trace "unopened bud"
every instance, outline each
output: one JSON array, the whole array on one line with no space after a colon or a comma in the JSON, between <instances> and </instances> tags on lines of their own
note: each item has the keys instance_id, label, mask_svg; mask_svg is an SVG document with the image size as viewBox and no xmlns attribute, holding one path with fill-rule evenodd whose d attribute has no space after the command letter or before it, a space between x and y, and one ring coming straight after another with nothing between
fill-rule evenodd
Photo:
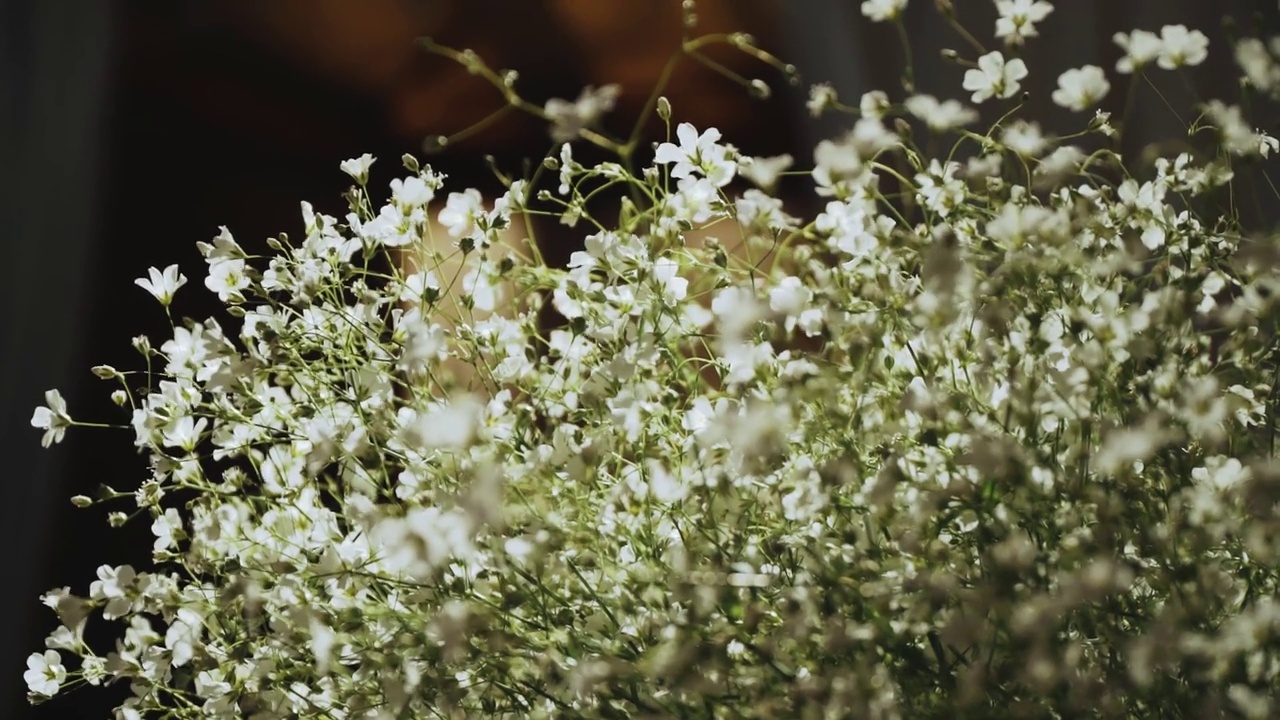
<instances>
[{"instance_id":1,"label":"unopened bud","mask_svg":"<svg viewBox=\"0 0 1280 720\"><path fill-rule=\"evenodd\" d=\"M765 81L759 78L751 80L751 94L758 99L768 99L771 94L771 89Z\"/></svg>"},{"instance_id":2,"label":"unopened bud","mask_svg":"<svg viewBox=\"0 0 1280 720\"><path fill-rule=\"evenodd\" d=\"M953 61L957 61L959 56L958 52L953 49L947 48L941 49L941 55L944 60Z\"/></svg>"},{"instance_id":3,"label":"unopened bud","mask_svg":"<svg viewBox=\"0 0 1280 720\"><path fill-rule=\"evenodd\" d=\"M89 507L93 504L93 500L89 497L84 495L75 495L69 499L73 505L78 508L85 508Z\"/></svg>"},{"instance_id":4,"label":"unopened bud","mask_svg":"<svg viewBox=\"0 0 1280 720\"><path fill-rule=\"evenodd\" d=\"M442 135L432 135L424 139L422 143L422 149L424 153L429 154L440 153L448 144L448 138Z\"/></svg>"},{"instance_id":5,"label":"unopened bud","mask_svg":"<svg viewBox=\"0 0 1280 720\"><path fill-rule=\"evenodd\" d=\"M132 342L133 347L141 354L145 356L150 356L152 353L152 346L148 337L144 335L133 337Z\"/></svg>"},{"instance_id":6,"label":"unopened bud","mask_svg":"<svg viewBox=\"0 0 1280 720\"><path fill-rule=\"evenodd\" d=\"M408 171L415 174L420 173L420 166L416 157L408 153L403 154L401 159L403 167Z\"/></svg>"},{"instance_id":7,"label":"unopened bud","mask_svg":"<svg viewBox=\"0 0 1280 720\"><path fill-rule=\"evenodd\" d=\"M123 390L115 390L110 396L113 403L122 408L127 403L128 399L127 393Z\"/></svg>"},{"instance_id":8,"label":"unopened bud","mask_svg":"<svg viewBox=\"0 0 1280 720\"><path fill-rule=\"evenodd\" d=\"M668 99L664 96L660 96L657 101L657 113L664 122L670 120L671 114L671 105Z\"/></svg>"},{"instance_id":9,"label":"unopened bud","mask_svg":"<svg viewBox=\"0 0 1280 720\"><path fill-rule=\"evenodd\" d=\"M107 520L109 525L113 528L119 528L126 524L128 520L128 515L123 512L116 511L108 514Z\"/></svg>"},{"instance_id":10,"label":"unopened bud","mask_svg":"<svg viewBox=\"0 0 1280 720\"><path fill-rule=\"evenodd\" d=\"M945 17L950 18L954 16L954 6L952 0L935 0L936 9Z\"/></svg>"},{"instance_id":11,"label":"unopened bud","mask_svg":"<svg viewBox=\"0 0 1280 720\"><path fill-rule=\"evenodd\" d=\"M109 365L99 365L91 368L92 373L99 378L106 380L110 380L119 377L119 372Z\"/></svg>"}]
</instances>

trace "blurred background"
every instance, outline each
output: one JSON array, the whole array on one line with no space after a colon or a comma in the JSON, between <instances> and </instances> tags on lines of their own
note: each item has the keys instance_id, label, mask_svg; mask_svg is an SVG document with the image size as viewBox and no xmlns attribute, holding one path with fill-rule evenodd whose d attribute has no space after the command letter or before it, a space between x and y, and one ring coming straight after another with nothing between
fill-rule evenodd
<instances>
[{"instance_id":1,"label":"blurred background","mask_svg":"<svg viewBox=\"0 0 1280 720\"><path fill-rule=\"evenodd\" d=\"M107 386L87 372L92 364L135 365L129 338L142 333L161 339L168 326L152 298L131 283L150 267L179 263L191 281L176 303L177 313L199 319L215 312L214 297L202 288L203 263L193 246L226 225L249 251L265 250L265 237L300 231L299 200L341 216L348 180L337 163L367 151L378 157L371 187L384 191L404 152L419 153L424 137L458 132L502 106L495 90L448 61L416 50L414 39L425 35L454 48L472 48L493 67L517 69L521 95L539 105L551 97L574 99L586 84L620 83L623 94L604 126L625 136L681 37L678 0L272 0L265 2L58 0L0 0L0 135L3 163L0 307L0 469L5 613L0 620L0 718L104 718L128 689L90 689L30 710L25 700L24 663L57 621L36 597L63 585L82 595L100 563L149 565L148 523L111 531L102 509L75 510L66 499L104 483L132 490L147 474L127 431L73 431L57 449L44 451L28 420L46 388L61 387L77 418L119 419ZM741 87L699 64L682 62L667 92L677 120L721 128L727 140L752 156L791 152L804 168L815 142L851 125L850 118L810 119L803 105L809 83L829 81L852 106L866 89L883 88L898 102L903 50L890 26L867 23L856 0L700 0L696 34L745 30L765 49L798 66L805 83L790 89L773 69L725 47L709 53L733 71L768 82L775 90L768 100L753 100ZM1239 75L1230 60L1221 19L1230 13L1237 34L1275 34L1277 3L1249 0L1073 0L1059 3L1028 48L1030 114L1058 132L1078 130L1082 121L1049 103L1058 72L1091 62L1112 69L1120 52L1110 39L1114 31L1184 23L1210 34L1211 62L1193 72L1190 87L1214 97L1231 91ZM514 171L523 158L539 159L554 146L539 121L516 115L426 161L451 177L445 191L495 186L481 154ZM968 101L959 83L964 70L940 56L939 47L975 55L938 17L931 0L911 0L906 19L914 49L918 91ZM1126 153L1181 127L1150 89L1143 89ZM954 0L960 20L990 47L996 12L990 0ZM581 238L565 232L544 234L551 260L566 258ZM1104 106L1119 114L1124 87L1113 75L1113 91ZM1189 87L1171 80L1171 102L1186 102ZM654 119L647 130L661 140L662 124Z\"/></svg>"}]
</instances>

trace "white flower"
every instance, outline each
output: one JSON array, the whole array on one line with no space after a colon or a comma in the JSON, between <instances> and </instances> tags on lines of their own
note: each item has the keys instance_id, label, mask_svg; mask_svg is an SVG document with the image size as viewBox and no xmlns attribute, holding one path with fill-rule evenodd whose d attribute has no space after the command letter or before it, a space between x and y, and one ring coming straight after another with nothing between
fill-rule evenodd
<instances>
[{"instance_id":1,"label":"white flower","mask_svg":"<svg viewBox=\"0 0 1280 720\"><path fill-rule=\"evenodd\" d=\"M30 692L40 696L53 697L59 690L67 675L66 668L62 665L59 653L54 650L47 650L43 653L32 653L27 660L27 669L23 676Z\"/></svg>"},{"instance_id":2,"label":"white flower","mask_svg":"<svg viewBox=\"0 0 1280 720\"><path fill-rule=\"evenodd\" d=\"M359 157L343 161L340 165L340 169L345 173L352 177L359 185L364 185L368 180L368 175L371 165L375 162L375 158L369 153L365 153Z\"/></svg>"},{"instance_id":3,"label":"white flower","mask_svg":"<svg viewBox=\"0 0 1280 720\"><path fill-rule=\"evenodd\" d=\"M207 417L196 420L192 415L185 415L169 425L163 432L163 441L166 446L180 448L188 452L192 452L198 443L202 434L208 423Z\"/></svg>"},{"instance_id":4,"label":"white flower","mask_svg":"<svg viewBox=\"0 0 1280 720\"><path fill-rule=\"evenodd\" d=\"M167 307L171 304L173 296L179 288L187 282L187 278L179 272L179 266L175 264L167 266L162 272L154 267L148 269L149 278L141 278L134 280L135 284L152 294L163 306Z\"/></svg>"},{"instance_id":5,"label":"white flower","mask_svg":"<svg viewBox=\"0 0 1280 720\"><path fill-rule=\"evenodd\" d=\"M543 110L552 124L550 131L553 139L557 142L568 142L577 138L580 131L593 125L605 113L613 109L620 92L620 85L610 84L596 89L591 86L584 88L576 101L572 102L557 98L548 100Z\"/></svg>"},{"instance_id":6,"label":"white flower","mask_svg":"<svg viewBox=\"0 0 1280 720\"><path fill-rule=\"evenodd\" d=\"M654 278L659 284L662 289L662 295L667 304L674 304L684 299L687 293L688 279L679 276L679 264L674 260L668 257L663 257L655 261L653 269Z\"/></svg>"},{"instance_id":7,"label":"white flower","mask_svg":"<svg viewBox=\"0 0 1280 720\"><path fill-rule=\"evenodd\" d=\"M838 96L836 90L828 83L820 83L811 85L807 102L806 107L812 117L818 117L825 111L834 107L838 104Z\"/></svg>"},{"instance_id":8,"label":"white flower","mask_svg":"<svg viewBox=\"0 0 1280 720\"><path fill-rule=\"evenodd\" d=\"M182 532L182 520L176 508L168 508L163 514L156 517L151 528L152 532L156 539L153 548L157 551L168 550L174 547L176 543L176 535Z\"/></svg>"},{"instance_id":9,"label":"white flower","mask_svg":"<svg viewBox=\"0 0 1280 720\"><path fill-rule=\"evenodd\" d=\"M226 302L233 301L241 303L244 299L240 291L247 288L251 282L246 273L246 264L244 260L238 259L221 259L211 261L208 275L205 280L205 284L208 289L216 293L221 301Z\"/></svg>"},{"instance_id":10,"label":"white flower","mask_svg":"<svg viewBox=\"0 0 1280 720\"><path fill-rule=\"evenodd\" d=\"M434 198L434 192L436 188L424 178L417 176L411 176L403 179L397 178L392 180L390 184L393 199L402 210L409 211L416 208L425 208Z\"/></svg>"},{"instance_id":11,"label":"white flower","mask_svg":"<svg viewBox=\"0 0 1280 720\"><path fill-rule=\"evenodd\" d=\"M1162 28L1160 37L1161 47L1156 63L1163 69L1170 70L1186 66L1195 66L1204 62L1208 55L1208 38L1199 30L1189 30L1183 25L1169 25Z\"/></svg>"},{"instance_id":12,"label":"white flower","mask_svg":"<svg viewBox=\"0 0 1280 720\"><path fill-rule=\"evenodd\" d=\"M860 111L863 117L882 119L891 107L891 104L886 93L879 90L874 90L863 94L859 104Z\"/></svg>"},{"instance_id":13,"label":"white flower","mask_svg":"<svg viewBox=\"0 0 1280 720\"><path fill-rule=\"evenodd\" d=\"M458 238L472 235L477 229L477 219L484 217L485 213L482 196L478 190L471 188L462 193L455 192L450 194L446 202L446 206L439 214L438 218L440 223L445 226L451 237Z\"/></svg>"},{"instance_id":14,"label":"white flower","mask_svg":"<svg viewBox=\"0 0 1280 720\"><path fill-rule=\"evenodd\" d=\"M1040 155L1047 145L1047 141L1042 132L1038 123L1018 119L1002 130L1000 143L1022 157L1035 157Z\"/></svg>"},{"instance_id":15,"label":"white flower","mask_svg":"<svg viewBox=\"0 0 1280 720\"><path fill-rule=\"evenodd\" d=\"M679 146L669 142L664 142L657 147L654 162L660 164L675 163L670 175L675 178L689 177L695 170L700 172L717 187L723 187L733 179L736 168L736 164L729 159L727 150L724 146L717 144L722 135L716 128L708 128L700 136L694 126L688 123L681 123L677 128L677 136L680 142Z\"/></svg>"},{"instance_id":16,"label":"white flower","mask_svg":"<svg viewBox=\"0 0 1280 720\"><path fill-rule=\"evenodd\" d=\"M776 185L779 175L792 166L794 160L792 156L788 154L771 157L746 157L739 163L739 172L747 179L758 187L767 190Z\"/></svg>"},{"instance_id":17,"label":"white flower","mask_svg":"<svg viewBox=\"0 0 1280 720\"><path fill-rule=\"evenodd\" d=\"M1077 171L1087 156L1078 147L1071 145L1065 145L1056 149L1040 161L1035 170L1038 175L1050 179L1058 179Z\"/></svg>"},{"instance_id":18,"label":"white flower","mask_svg":"<svg viewBox=\"0 0 1280 720\"><path fill-rule=\"evenodd\" d=\"M944 132L970 124L978 119L978 112L951 98L940 102L934 96L922 94L909 97L904 103L905 109L912 115L925 122L929 129L935 132Z\"/></svg>"},{"instance_id":19,"label":"white flower","mask_svg":"<svg viewBox=\"0 0 1280 720\"><path fill-rule=\"evenodd\" d=\"M1193 479L1198 482L1210 486L1219 491L1226 491L1238 486L1251 477L1251 470L1244 466L1239 459L1232 457L1214 456L1206 458L1204 466L1193 469L1191 474Z\"/></svg>"},{"instance_id":20,"label":"white flower","mask_svg":"<svg viewBox=\"0 0 1280 720\"><path fill-rule=\"evenodd\" d=\"M1007 61L999 51L993 51L979 58L977 68L967 70L963 82L964 89L972 91L972 102L980 103L993 96L1003 99L1013 97L1021 88L1019 82L1029 74L1024 62L1019 58Z\"/></svg>"},{"instance_id":21,"label":"white flower","mask_svg":"<svg viewBox=\"0 0 1280 720\"><path fill-rule=\"evenodd\" d=\"M1112 40L1124 50L1125 54L1117 63L1116 68L1119 73L1130 74L1156 59L1163 52L1163 46L1159 37L1153 33L1145 30L1135 30L1130 33L1116 32Z\"/></svg>"},{"instance_id":22,"label":"white flower","mask_svg":"<svg viewBox=\"0 0 1280 720\"><path fill-rule=\"evenodd\" d=\"M874 22L891 21L897 20L907 5L907 0L865 0L861 6L861 13Z\"/></svg>"},{"instance_id":23,"label":"white flower","mask_svg":"<svg viewBox=\"0 0 1280 720\"><path fill-rule=\"evenodd\" d=\"M209 260L221 258L244 258L245 254L236 241L226 226L220 226L218 235L214 237L212 243L198 242L196 244L203 257Z\"/></svg>"},{"instance_id":24,"label":"white flower","mask_svg":"<svg viewBox=\"0 0 1280 720\"><path fill-rule=\"evenodd\" d=\"M928 209L944 218L956 207L964 203L965 193L964 182L954 177L960 166L955 162L949 162L944 165L935 158L931 161L927 172L917 174L915 178L918 186L917 192Z\"/></svg>"},{"instance_id":25,"label":"white flower","mask_svg":"<svg viewBox=\"0 0 1280 720\"><path fill-rule=\"evenodd\" d=\"M1235 60L1244 72L1245 81L1257 89L1274 95L1280 87L1280 66L1259 38L1243 38L1235 45Z\"/></svg>"},{"instance_id":26,"label":"white flower","mask_svg":"<svg viewBox=\"0 0 1280 720\"><path fill-rule=\"evenodd\" d=\"M407 422L402 426L402 436L407 446L416 449L443 449L454 450L465 449L475 440L485 408L477 399L469 395L464 395L444 405L439 405L422 413L412 413L406 417Z\"/></svg>"},{"instance_id":27,"label":"white flower","mask_svg":"<svg viewBox=\"0 0 1280 720\"><path fill-rule=\"evenodd\" d=\"M1280 149L1280 142L1264 133L1255 132L1245 121L1240 106L1228 105L1216 99L1207 103L1203 108L1204 113L1216 128L1221 139L1222 147L1231 154L1243 156L1260 155L1265 158L1274 150Z\"/></svg>"},{"instance_id":28,"label":"white flower","mask_svg":"<svg viewBox=\"0 0 1280 720\"><path fill-rule=\"evenodd\" d=\"M804 309L812 299L812 292L804 286L803 282L799 277L787 276L778 281L776 285L769 290L769 305L774 312L786 315L796 316Z\"/></svg>"},{"instance_id":29,"label":"white flower","mask_svg":"<svg viewBox=\"0 0 1280 720\"><path fill-rule=\"evenodd\" d=\"M30 422L33 427L45 430L42 440L42 446L47 448L54 444L62 442L66 429L72 425L73 421L67 412L66 404L59 391L54 388L45 392L46 406L36 407Z\"/></svg>"},{"instance_id":30,"label":"white flower","mask_svg":"<svg viewBox=\"0 0 1280 720\"><path fill-rule=\"evenodd\" d=\"M1051 4L1042 0L996 0L996 6L999 16L996 22L995 36L1011 46L1024 44L1025 38L1039 36L1034 24L1045 19L1054 9Z\"/></svg>"},{"instance_id":31,"label":"white flower","mask_svg":"<svg viewBox=\"0 0 1280 720\"><path fill-rule=\"evenodd\" d=\"M1102 68L1092 65L1087 65L1080 68L1067 70L1058 79L1059 88L1052 93L1052 99L1056 104L1078 112L1085 110L1099 101L1108 93L1110 86Z\"/></svg>"}]
</instances>

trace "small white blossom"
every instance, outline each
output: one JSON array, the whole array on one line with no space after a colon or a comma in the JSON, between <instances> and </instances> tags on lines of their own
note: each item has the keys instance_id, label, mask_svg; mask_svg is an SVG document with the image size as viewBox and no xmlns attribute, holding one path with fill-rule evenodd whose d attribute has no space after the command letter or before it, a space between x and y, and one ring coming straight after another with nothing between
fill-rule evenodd
<instances>
[{"instance_id":1,"label":"small white blossom","mask_svg":"<svg viewBox=\"0 0 1280 720\"><path fill-rule=\"evenodd\" d=\"M250 280L246 273L246 264L244 260L238 259L220 259L211 262L205 284L208 289L218 295L219 299L225 302L234 300L242 303L243 297L241 291L249 287Z\"/></svg>"},{"instance_id":2,"label":"small white blossom","mask_svg":"<svg viewBox=\"0 0 1280 720\"><path fill-rule=\"evenodd\" d=\"M1078 112L1088 109L1104 98L1111 87L1102 69L1093 65L1087 65L1082 67L1065 71L1058 79L1059 88L1052 93L1053 102L1061 106Z\"/></svg>"},{"instance_id":3,"label":"small white blossom","mask_svg":"<svg viewBox=\"0 0 1280 720\"><path fill-rule=\"evenodd\" d=\"M1008 45L1015 46L1024 44L1025 38L1039 36L1034 24L1044 20L1054 9L1050 3L1043 0L996 0L996 7L999 14L996 23L995 35Z\"/></svg>"},{"instance_id":4,"label":"small white blossom","mask_svg":"<svg viewBox=\"0 0 1280 720\"><path fill-rule=\"evenodd\" d=\"M861 5L861 13L874 22L895 21L899 18L908 4L908 0L864 0Z\"/></svg>"},{"instance_id":5,"label":"small white blossom","mask_svg":"<svg viewBox=\"0 0 1280 720\"><path fill-rule=\"evenodd\" d=\"M73 421L68 413L65 401L58 390L54 389L45 392L45 398L46 406L37 407L34 412L30 421L32 426L45 431L41 441L43 447L49 447L54 444L60 443L65 435L66 429L72 425Z\"/></svg>"},{"instance_id":6,"label":"small white blossom","mask_svg":"<svg viewBox=\"0 0 1280 720\"><path fill-rule=\"evenodd\" d=\"M915 117L925 122L929 129L935 132L947 132L975 122L978 118L977 111L964 105L957 100L951 99L940 102L933 96L924 94L910 96L904 103L905 109Z\"/></svg>"},{"instance_id":7,"label":"small white blossom","mask_svg":"<svg viewBox=\"0 0 1280 720\"><path fill-rule=\"evenodd\" d=\"M171 304L174 294L187 282L187 278L179 272L179 268L177 264L167 266L162 272L154 267L148 269L149 278L141 278L134 280L135 284L152 294L163 306L167 307Z\"/></svg>"},{"instance_id":8,"label":"small white blossom","mask_svg":"<svg viewBox=\"0 0 1280 720\"><path fill-rule=\"evenodd\" d=\"M47 650L42 653L32 653L27 660L27 669L23 676L30 692L41 696L52 697L57 694L62 684L66 680L67 674L66 668L62 665L59 653L53 650Z\"/></svg>"},{"instance_id":9,"label":"small white blossom","mask_svg":"<svg viewBox=\"0 0 1280 720\"><path fill-rule=\"evenodd\" d=\"M883 119L891 106L887 93L877 90L864 93L860 100L859 107L861 115L868 118Z\"/></svg>"},{"instance_id":10,"label":"small white blossom","mask_svg":"<svg viewBox=\"0 0 1280 720\"><path fill-rule=\"evenodd\" d=\"M483 206L483 200L478 190L469 189L462 193L450 193L444 209L440 211L438 218L440 223L445 226L450 236L456 238L471 236L478 230L478 221L485 216L485 210Z\"/></svg>"},{"instance_id":11,"label":"small white blossom","mask_svg":"<svg viewBox=\"0 0 1280 720\"><path fill-rule=\"evenodd\" d=\"M789 153L772 157L744 158L739 167L739 173L759 188L767 190L772 189L776 184L780 174L792 166L794 159Z\"/></svg>"},{"instance_id":12,"label":"small white blossom","mask_svg":"<svg viewBox=\"0 0 1280 720\"><path fill-rule=\"evenodd\" d=\"M838 102L837 91L828 83L819 83L811 86L806 104L807 109L812 117L818 117L824 112L836 106Z\"/></svg>"},{"instance_id":13,"label":"small white blossom","mask_svg":"<svg viewBox=\"0 0 1280 720\"><path fill-rule=\"evenodd\" d=\"M1113 41L1126 53L1117 62L1116 68L1119 73L1130 74L1143 67L1160 56L1163 51L1163 46L1159 36L1149 31L1138 29L1130 33L1118 32L1113 36Z\"/></svg>"},{"instance_id":14,"label":"small white blossom","mask_svg":"<svg viewBox=\"0 0 1280 720\"><path fill-rule=\"evenodd\" d=\"M346 160L340 164L340 169L355 180L357 184L364 186L368 181L368 176L371 166L375 161L374 157L368 153L364 153L360 157Z\"/></svg>"},{"instance_id":15,"label":"small white blossom","mask_svg":"<svg viewBox=\"0 0 1280 720\"><path fill-rule=\"evenodd\" d=\"M980 103L992 97L1006 99L1014 96L1021 88L1020 81L1027 77L1028 71L1024 62L1018 57L1006 62L1004 56L998 51L991 51L977 60L978 68L966 70L963 82L964 89L972 91L972 102Z\"/></svg>"},{"instance_id":16,"label":"small white blossom","mask_svg":"<svg viewBox=\"0 0 1280 720\"><path fill-rule=\"evenodd\" d=\"M550 130L552 138L557 142L566 143L576 139L582 130L593 126L606 113L613 109L621 90L620 85L610 84L597 88L588 86L583 89L576 101L570 102L562 99L554 98L547 101L544 108L545 113L552 124Z\"/></svg>"},{"instance_id":17,"label":"small white blossom","mask_svg":"<svg viewBox=\"0 0 1280 720\"><path fill-rule=\"evenodd\" d=\"M681 123L677 128L678 146L669 142L661 143L656 149L655 162L659 164L674 164L670 171L673 178L685 178L697 171L717 187L724 187L734 178L736 164L730 159L726 147L717 143L721 137L720 131L712 127L699 134L690 123Z\"/></svg>"},{"instance_id":18,"label":"small white blossom","mask_svg":"<svg viewBox=\"0 0 1280 720\"><path fill-rule=\"evenodd\" d=\"M1160 51L1156 61L1160 68L1171 70L1187 66L1195 66L1204 62L1208 55L1208 37L1198 30L1188 30L1184 25L1169 25L1162 28L1160 38Z\"/></svg>"}]
</instances>

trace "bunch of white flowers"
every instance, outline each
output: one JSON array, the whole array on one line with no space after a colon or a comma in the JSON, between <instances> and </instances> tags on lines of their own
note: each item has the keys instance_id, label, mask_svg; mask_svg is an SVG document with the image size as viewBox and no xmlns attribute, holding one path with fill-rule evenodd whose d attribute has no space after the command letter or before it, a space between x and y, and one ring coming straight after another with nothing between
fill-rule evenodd
<instances>
[{"instance_id":1,"label":"bunch of white flowers","mask_svg":"<svg viewBox=\"0 0 1280 720\"><path fill-rule=\"evenodd\" d=\"M302 205L302 237L271 239L272 256L249 254L226 229L200 248L228 318L180 322L163 342L135 339L145 370L94 369L111 383L152 473L138 488L108 488L76 504L123 503L111 521L151 521L154 568L104 565L83 597L64 587L43 597L61 621L25 673L34 702L81 684L126 683L132 691L115 718L862 718L1163 717L1182 712L1266 719L1280 712L1280 467L1275 458L1279 280L1275 238L1248 235L1232 210L1236 169L1276 146L1223 102L1202 109L1216 140L1143 167L1123 164L1107 116L1092 117L1067 141L1046 135L1010 101L1029 68L996 52L978 58L964 86L974 101L1010 102L1000 124L982 135L963 129L978 117L958 100L911 94L870 96L849 134L820 143L808 171L787 171L791 158L751 158L722 142L719 131L680 124L635 173L636 140L615 141L587 126L612 103L612 89L543 108L518 98L511 82L464 52L455 55L562 136L618 150L621 161L584 167L565 142L533 174L489 202L405 156L406 175L377 193L369 155L341 163L355 183L341 219ZM583 247L562 270L542 263L535 246L502 245L503 234L533 234L538 213L581 229ZM1140 30L1126 37L1135 82L1150 58L1175 69L1204 59L1194 33L1165 31L1154 50L1140 50ZM808 175L822 211L804 220L744 177L771 188L779 174ZM1102 69L1065 72L1054 100L1081 111L1108 92ZM31 420L49 446L80 425L53 390ZM1046 2L998 2L1003 23L1024 42L1052 8ZM137 282L169 311L187 280L173 266ZM91 620L123 625L114 648L90 647L83 632ZM616 222L588 214L587 199L620 189ZM863 3L872 18L898 21L906 1ZM934 153L912 138L911 119L924 120ZM553 328L538 319L548 302L564 322ZM827 86L815 108L843 108ZM432 235L444 226L455 243L447 253ZM744 36L720 39L764 58Z\"/></svg>"}]
</instances>

